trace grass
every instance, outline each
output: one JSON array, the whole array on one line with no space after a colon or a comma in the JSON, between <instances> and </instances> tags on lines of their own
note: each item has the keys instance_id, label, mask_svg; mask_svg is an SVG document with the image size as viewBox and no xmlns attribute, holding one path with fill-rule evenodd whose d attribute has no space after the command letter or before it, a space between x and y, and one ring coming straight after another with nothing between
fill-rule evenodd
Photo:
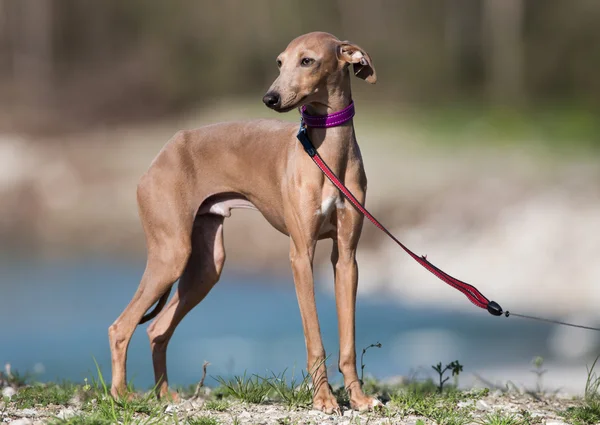
<instances>
[{"instance_id":1,"label":"grass","mask_svg":"<svg viewBox=\"0 0 600 425\"><path fill-rule=\"evenodd\" d=\"M67 404L75 394L76 386L70 383L65 383L61 384L35 384L31 386L26 386L18 391L12 399L18 408L32 408L37 406L60 405Z\"/></svg>"},{"instance_id":2,"label":"grass","mask_svg":"<svg viewBox=\"0 0 600 425\"><path fill-rule=\"evenodd\" d=\"M271 386L257 375L252 375L251 377L247 377L246 372L241 376L235 376L229 380L222 377L217 377L215 378L224 389L224 394L245 402L257 404L261 404L266 400L271 388Z\"/></svg>"},{"instance_id":3,"label":"grass","mask_svg":"<svg viewBox=\"0 0 600 425\"><path fill-rule=\"evenodd\" d=\"M239 425L239 402L255 404L279 404L296 411L310 407L312 402L312 391L309 374L303 373L297 377L285 370L280 374L273 373L266 377L245 374L228 379L215 378L221 385L206 396L203 412L191 413L169 406L169 402L156 400L153 391L138 394L130 387L132 396L114 400L98 367L97 376L81 386L69 383L57 384L34 384L22 387L12 401L0 403L0 411L6 411L7 403L14 408L38 407L55 405L68 406L75 397L81 405L77 408L77 416L50 419L52 425L158 424L191 425L217 425L221 420ZM416 420L416 424L434 423L440 425L465 425L475 423L482 425L540 425L544 419L527 411L508 414L501 411L490 411L482 417L476 412L476 400L489 395L489 390L460 391L452 384L443 385L441 390L438 382L431 379L395 385L384 384L372 378L366 378L363 388L367 394L375 394L383 401L390 401L384 410L353 417L350 423L363 423L377 417L391 423ZM561 412L568 422L577 425L589 425L600 422L600 379L595 375L595 362L589 370L585 389L586 395L580 404ZM348 396L342 386L334 392L342 406L348 406ZM278 422L282 424L297 423L299 419L291 414ZM439 373L443 370L440 363L435 371ZM46 412L59 412L56 408Z\"/></svg>"},{"instance_id":4,"label":"grass","mask_svg":"<svg viewBox=\"0 0 600 425\"><path fill-rule=\"evenodd\" d=\"M55 419L50 421L48 425L111 425L112 423L111 421L105 418L93 416L75 416L66 420L62 419Z\"/></svg>"},{"instance_id":5,"label":"grass","mask_svg":"<svg viewBox=\"0 0 600 425\"><path fill-rule=\"evenodd\" d=\"M486 415L481 422L481 424L486 425L522 425L522 420L513 414L504 414L500 412L493 412Z\"/></svg>"},{"instance_id":6,"label":"grass","mask_svg":"<svg viewBox=\"0 0 600 425\"><path fill-rule=\"evenodd\" d=\"M268 400L282 403L291 409L302 407L309 407L312 403L312 397L313 393L309 374L302 372L301 379L297 379L293 372L288 382L287 369L278 375L274 373L270 376L266 377L255 375L249 376L245 373L240 376L235 376L231 379L227 379L220 377L215 378L221 386L221 394L227 397L231 397L244 402L256 404L260 404L264 403Z\"/></svg>"},{"instance_id":7,"label":"grass","mask_svg":"<svg viewBox=\"0 0 600 425\"><path fill-rule=\"evenodd\" d=\"M457 403L462 398L462 393L455 391L448 391L440 393L433 381L427 381L426 383L409 385L406 389L391 396L392 405L397 409L398 415L402 418L412 415L424 417L433 421L440 425L463 425L472 422L470 414L472 410L467 407L458 408Z\"/></svg>"},{"instance_id":8,"label":"grass","mask_svg":"<svg viewBox=\"0 0 600 425\"><path fill-rule=\"evenodd\" d=\"M230 406L230 405L229 401L221 399L218 399L214 400L207 400L203 407L207 410L210 410L219 412L223 412L227 410Z\"/></svg>"},{"instance_id":9,"label":"grass","mask_svg":"<svg viewBox=\"0 0 600 425\"><path fill-rule=\"evenodd\" d=\"M587 378L585 387L584 398L581 404L578 406L570 407L561 414L575 425L588 425L600 423L600 379L595 371L596 366L600 356L594 360L592 366L588 370Z\"/></svg>"},{"instance_id":10,"label":"grass","mask_svg":"<svg viewBox=\"0 0 600 425\"><path fill-rule=\"evenodd\" d=\"M189 425L219 425L220 422L215 418L207 416L199 416L201 417L196 417L188 418L186 423Z\"/></svg>"},{"instance_id":11,"label":"grass","mask_svg":"<svg viewBox=\"0 0 600 425\"><path fill-rule=\"evenodd\" d=\"M286 368L279 376L273 373L271 379L262 378L275 394L277 399L286 405L288 408L293 409L301 407L309 407L312 403L313 391L312 391L310 375L306 373L302 372L302 379L299 381L296 380L293 371L289 383L286 378Z\"/></svg>"}]
</instances>

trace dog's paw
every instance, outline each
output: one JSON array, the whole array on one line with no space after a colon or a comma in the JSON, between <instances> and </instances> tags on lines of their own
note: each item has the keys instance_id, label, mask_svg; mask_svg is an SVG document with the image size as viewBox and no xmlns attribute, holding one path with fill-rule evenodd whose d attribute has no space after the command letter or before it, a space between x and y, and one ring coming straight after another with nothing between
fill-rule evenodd
<instances>
[{"instance_id":1,"label":"dog's paw","mask_svg":"<svg viewBox=\"0 0 600 425\"><path fill-rule=\"evenodd\" d=\"M350 405L352 409L361 412L372 411L384 408L383 404L377 398L367 396L363 394L358 395L350 398Z\"/></svg>"},{"instance_id":2,"label":"dog's paw","mask_svg":"<svg viewBox=\"0 0 600 425\"><path fill-rule=\"evenodd\" d=\"M331 392L329 392L322 394L317 394L313 399L313 409L321 411L327 414L336 414L340 415L341 411L338 404L336 399Z\"/></svg>"}]
</instances>

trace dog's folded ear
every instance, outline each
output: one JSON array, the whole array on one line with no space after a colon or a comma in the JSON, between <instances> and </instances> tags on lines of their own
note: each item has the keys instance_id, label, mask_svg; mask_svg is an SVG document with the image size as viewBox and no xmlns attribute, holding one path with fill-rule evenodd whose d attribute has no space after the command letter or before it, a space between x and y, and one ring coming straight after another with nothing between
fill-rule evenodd
<instances>
[{"instance_id":1,"label":"dog's folded ear","mask_svg":"<svg viewBox=\"0 0 600 425\"><path fill-rule=\"evenodd\" d=\"M347 41L343 41L338 48L338 53L339 59L353 65L354 73L357 77L362 79L372 84L376 83L377 79L376 72L369 54L363 49L356 45Z\"/></svg>"}]
</instances>

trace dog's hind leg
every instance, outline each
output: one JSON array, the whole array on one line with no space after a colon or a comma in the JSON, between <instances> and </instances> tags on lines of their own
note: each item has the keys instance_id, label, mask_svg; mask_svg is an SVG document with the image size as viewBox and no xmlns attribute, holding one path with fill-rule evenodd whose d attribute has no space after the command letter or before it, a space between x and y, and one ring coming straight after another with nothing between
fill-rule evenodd
<instances>
[{"instance_id":1,"label":"dog's hind leg","mask_svg":"<svg viewBox=\"0 0 600 425\"><path fill-rule=\"evenodd\" d=\"M123 396L126 390L126 365L128 345L135 329L146 311L167 292L184 271L191 252L191 236L195 212L192 205L188 205L189 200L182 197L164 185L172 185L173 182L165 178L159 179L146 175L138 186L138 201L140 216L146 236L148 255L146 268L137 291L127 307L109 328L109 335L112 363L112 383L111 392L114 397Z\"/></svg>"},{"instance_id":2,"label":"dog's hind leg","mask_svg":"<svg viewBox=\"0 0 600 425\"><path fill-rule=\"evenodd\" d=\"M178 288L168 305L151 324L147 330L151 345L157 395L160 397L168 394L168 385L166 355L167 346L178 324L190 310L202 301L219 279L225 260L225 253L223 243L223 225L224 217L211 214L197 216L192 235L192 252L187 266L179 281ZM177 397L175 393L170 395Z\"/></svg>"}]
</instances>

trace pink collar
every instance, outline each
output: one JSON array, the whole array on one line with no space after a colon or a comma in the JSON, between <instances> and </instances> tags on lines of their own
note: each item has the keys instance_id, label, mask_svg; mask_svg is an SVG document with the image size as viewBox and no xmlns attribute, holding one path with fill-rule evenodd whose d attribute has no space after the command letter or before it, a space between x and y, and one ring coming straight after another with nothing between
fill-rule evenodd
<instances>
[{"instance_id":1,"label":"pink collar","mask_svg":"<svg viewBox=\"0 0 600 425\"><path fill-rule=\"evenodd\" d=\"M328 115L320 116L309 115L306 110L306 106L302 106L301 113L304 124L308 127L321 128L327 128L341 125L351 120L355 114L354 102L352 101L347 107L340 111Z\"/></svg>"}]
</instances>

